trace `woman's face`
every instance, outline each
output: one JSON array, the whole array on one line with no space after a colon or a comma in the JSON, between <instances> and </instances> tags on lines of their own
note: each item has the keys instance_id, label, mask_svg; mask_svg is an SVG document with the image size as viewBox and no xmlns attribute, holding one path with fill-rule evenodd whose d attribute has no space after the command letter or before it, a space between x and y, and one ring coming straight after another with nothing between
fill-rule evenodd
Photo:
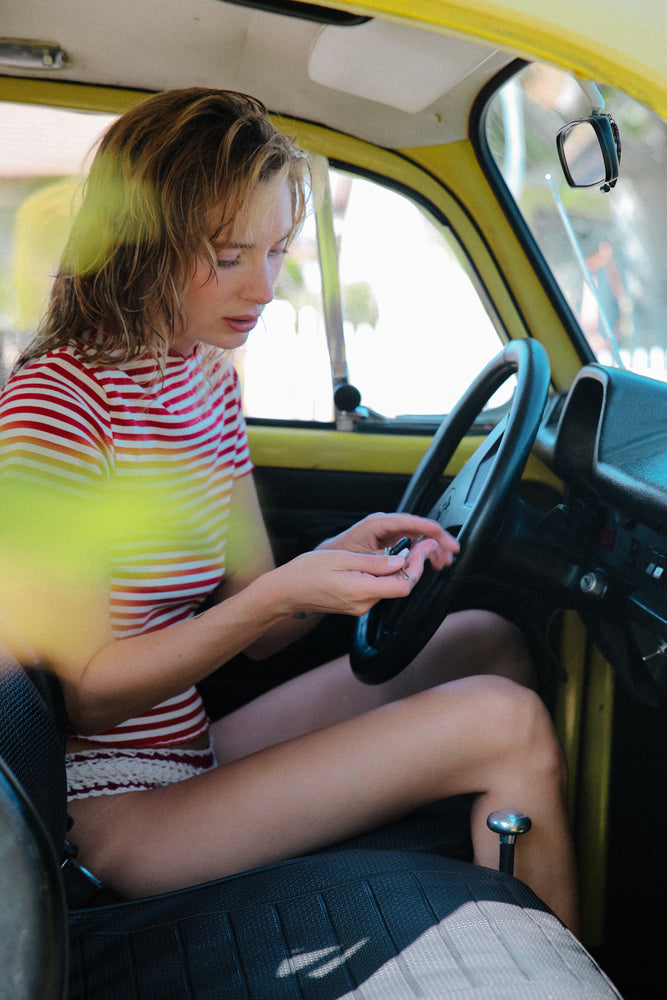
<instances>
[{"instance_id":1,"label":"woman's face","mask_svg":"<svg viewBox=\"0 0 667 1000\"><path fill-rule=\"evenodd\" d=\"M215 273L212 278L208 261L200 260L184 297L183 324L172 339L172 349L188 356L199 342L229 350L242 346L257 322L264 306L272 300L274 287L285 256L293 225L291 192L288 185L274 181L259 185L251 197L247 209L235 221L229 239L214 245L217 258Z\"/></svg>"}]
</instances>

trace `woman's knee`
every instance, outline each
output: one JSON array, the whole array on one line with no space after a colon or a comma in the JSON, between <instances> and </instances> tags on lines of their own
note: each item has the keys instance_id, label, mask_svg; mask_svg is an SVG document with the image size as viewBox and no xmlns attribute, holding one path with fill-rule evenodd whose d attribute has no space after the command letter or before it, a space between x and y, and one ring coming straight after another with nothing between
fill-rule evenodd
<instances>
[{"instance_id":1,"label":"woman's knee","mask_svg":"<svg viewBox=\"0 0 667 1000\"><path fill-rule=\"evenodd\" d=\"M530 687L535 684L535 669L521 631L514 623L494 612L481 609L468 609L454 614L445 619L443 636L450 643L454 642L467 663L466 672L499 675Z\"/></svg>"},{"instance_id":2,"label":"woman's knee","mask_svg":"<svg viewBox=\"0 0 667 1000\"><path fill-rule=\"evenodd\" d=\"M476 721L475 728L496 760L506 762L521 769L539 772L565 786L567 775L564 754L546 705L533 690L504 676L490 674L465 678L460 683L468 688L473 702L472 716Z\"/></svg>"}]
</instances>

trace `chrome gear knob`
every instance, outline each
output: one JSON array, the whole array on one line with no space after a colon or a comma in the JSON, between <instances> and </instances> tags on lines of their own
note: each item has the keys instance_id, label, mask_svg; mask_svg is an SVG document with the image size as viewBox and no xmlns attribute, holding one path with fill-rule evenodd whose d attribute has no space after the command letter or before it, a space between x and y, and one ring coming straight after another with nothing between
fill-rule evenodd
<instances>
[{"instance_id":1,"label":"chrome gear knob","mask_svg":"<svg viewBox=\"0 0 667 1000\"><path fill-rule=\"evenodd\" d=\"M514 858L514 847L517 836L529 831L531 827L531 820L527 815L506 810L499 810L491 813L487 818L487 825L489 829L499 835L500 841L499 870L508 874L513 874Z\"/></svg>"}]
</instances>

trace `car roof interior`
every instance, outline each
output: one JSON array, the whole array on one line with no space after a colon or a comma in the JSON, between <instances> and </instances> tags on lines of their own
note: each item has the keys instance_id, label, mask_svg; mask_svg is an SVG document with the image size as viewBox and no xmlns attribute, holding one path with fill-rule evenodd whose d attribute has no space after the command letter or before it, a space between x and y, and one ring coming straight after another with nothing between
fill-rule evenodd
<instances>
[{"instance_id":1,"label":"car roof interior","mask_svg":"<svg viewBox=\"0 0 667 1000\"><path fill-rule=\"evenodd\" d=\"M484 83L515 56L472 40L393 21L354 17L340 18L340 12L298 4L281 4L307 10L308 17L277 14L219 0L193 0L164 7L163 3L117 0L112 4L88 3L53 6L48 0L31 0L30 5L16 4L3 12L3 36L13 39L32 38L32 25L39 24L40 42L64 50L62 66L45 71L59 80L151 91L180 86L202 85L241 90L259 97L273 112L326 125L377 145L418 146L453 141L466 137L470 107ZM5 62L2 72L22 74L27 68L18 60L15 66ZM106 36L114 40L108 47L100 46L99 39Z\"/></svg>"}]
</instances>

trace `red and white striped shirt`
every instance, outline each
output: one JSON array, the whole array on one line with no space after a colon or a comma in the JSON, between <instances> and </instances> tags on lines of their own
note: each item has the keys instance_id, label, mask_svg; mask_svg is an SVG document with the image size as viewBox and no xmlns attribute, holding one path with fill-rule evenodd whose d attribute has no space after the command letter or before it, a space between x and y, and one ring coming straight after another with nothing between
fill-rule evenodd
<instances>
[{"instance_id":1,"label":"red and white striped shirt","mask_svg":"<svg viewBox=\"0 0 667 1000\"><path fill-rule=\"evenodd\" d=\"M163 378L152 361L137 360L112 369L89 363L73 348L60 348L27 365L8 381L0 396L0 477L38 486L44 497L57 495L84 498L104 528L104 558L108 561L110 622L114 638L120 639L161 629L190 617L224 576L226 535L233 479L252 471L236 372L224 358L205 371L196 352L188 357L169 355ZM157 747L188 741L206 731L208 722L199 692L193 686L184 693L92 739L110 744Z\"/></svg>"}]
</instances>

